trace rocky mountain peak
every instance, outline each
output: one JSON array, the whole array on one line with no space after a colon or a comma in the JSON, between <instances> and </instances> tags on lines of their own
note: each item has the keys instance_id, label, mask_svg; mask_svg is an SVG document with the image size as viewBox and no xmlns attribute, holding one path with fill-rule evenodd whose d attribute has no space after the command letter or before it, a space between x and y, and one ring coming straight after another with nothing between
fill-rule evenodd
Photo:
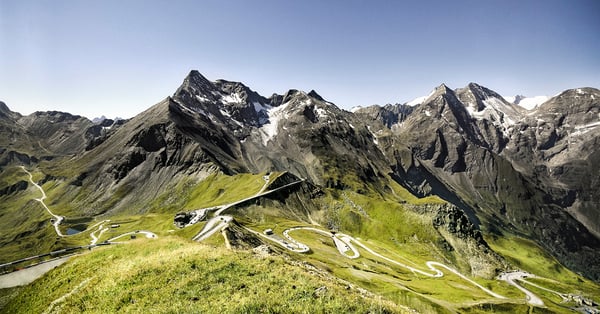
<instances>
[{"instance_id":1,"label":"rocky mountain peak","mask_svg":"<svg viewBox=\"0 0 600 314\"><path fill-rule=\"evenodd\" d=\"M308 96L309 96L316 99L321 101L325 101L315 90L311 90L308 94Z\"/></svg>"},{"instance_id":2,"label":"rocky mountain peak","mask_svg":"<svg viewBox=\"0 0 600 314\"><path fill-rule=\"evenodd\" d=\"M283 103L287 103L288 102L293 98L298 97L302 97L304 93L298 90L294 89L289 89L283 96Z\"/></svg>"},{"instance_id":3,"label":"rocky mountain peak","mask_svg":"<svg viewBox=\"0 0 600 314\"><path fill-rule=\"evenodd\" d=\"M0 112L6 112L10 111L8 107L4 102L0 101Z\"/></svg>"},{"instance_id":4,"label":"rocky mountain peak","mask_svg":"<svg viewBox=\"0 0 600 314\"><path fill-rule=\"evenodd\" d=\"M184 80L183 86L187 86L194 87L201 89L213 88L213 84L198 71L196 70L192 70Z\"/></svg>"},{"instance_id":5,"label":"rocky mountain peak","mask_svg":"<svg viewBox=\"0 0 600 314\"><path fill-rule=\"evenodd\" d=\"M450 88L444 83L441 84L435 88L435 93L453 93L453 90Z\"/></svg>"},{"instance_id":6,"label":"rocky mountain peak","mask_svg":"<svg viewBox=\"0 0 600 314\"><path fill-rule=\"evenodd\" d=\"M502 95L501 97L498 93L485 87L472 82L465 87L465 88L469 90L470 92L476 96L481 99L495 98L502 99Z\"/></svg>"},{"instance_id":7,"label":"rocky mountain peak","mask_svg":"<svg viewBox=\"0 0 600 314\"><path fill-rule=\"evenodd\" d=\"M499 106L499 103L505 102L504 98L497 93L487 88L482 86L475 83L469 83L466 87L457 89L456 93L460 100L474 111L477 112L484 110L490 104L486 103L493 100L495 104Z\"/></svg>"},{"instance_id":8,"label":"rocky mountain peak","mask_svg":"<svg viewBox=\"0 0 600 314\"><path fill-rule=\"evenodd\" d=\"M564 91L555 97L556 98L573 98L578 99L576 98L584 99L588 98L592 100L597 100L598 96L600 96L600 90L599 90L595 88L588 87L585 87L581 88L569 89Z\"/></svg>"},{"instance_id":9,"label":"rocky mountain peak","mask_svg":"<svg viewBox=\"0 0 600 314\"><path fill-rule=\"evenodd\" d=\"M12 112L4 102L0 101L0 117L8 117L12 115Z\"/></svg>"},{"instance_id":10,"label":"rocky mountain peak","mask_svg":"<svg viewBox=\"0 0 600 314\"><path fill-rule=\"evenodd\" d=\"M434 101L439 97L441 96L448 101L448 99L452 99L456 98L454 91L448 87L448 86L443 83L441 85L437 86L429 96L421 102L421 105L425 105ZM452 102L454 101L449 101Z\"/></svg>"},{"instance_id":11,"label":"rocky mountain peak","mask_svg":"<svg viewBox=\"0 0 600 314\"><path fill-rule=\"evenodd\" d=\"M214 103L218 101L217 89L215 85L196 70L192 70L184 80L181 86L177 90L174 95L174 98L181 99L183 103L189 104L208 103Z\"/></svg>"}]
</instances>

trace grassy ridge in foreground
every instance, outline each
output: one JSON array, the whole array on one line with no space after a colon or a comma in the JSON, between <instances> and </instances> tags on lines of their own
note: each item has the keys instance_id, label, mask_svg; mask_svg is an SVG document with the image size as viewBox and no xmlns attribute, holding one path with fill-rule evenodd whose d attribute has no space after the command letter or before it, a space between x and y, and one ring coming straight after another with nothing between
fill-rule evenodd
<instances>
[{"instance_id":1,"label":"grassy ridge in foreground","mask_svg":"<svg viewBox=\"0 0 600 314\"><path fill-rule=\"evenodd\" d=\"M310 273L302 267L291 265L279 256L257 257L252 253L242 251L235 252L182 240L175 237L169 237L156 240L137 240L127 245L106 247L73 259L17 293L1 312L8 313L40 313L45 311L105 313L110 312L138 312L143 310L157 313L200 312L224 313L285 312L290 313L403 312L393 304L374 297L361 295L358 291Z\"/></svg>"}]
</instances>

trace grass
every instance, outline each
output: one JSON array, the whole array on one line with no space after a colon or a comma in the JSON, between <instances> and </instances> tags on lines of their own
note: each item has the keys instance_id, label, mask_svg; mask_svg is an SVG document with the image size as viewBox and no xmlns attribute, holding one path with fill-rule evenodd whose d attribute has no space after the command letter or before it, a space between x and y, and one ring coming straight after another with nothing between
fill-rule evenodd
<instances>
[{"instance_id":1,"label":"grass","mask_svg":"<svg viewBox=\"0 0 600 314\"><path fill-rule=\"evenodd\" d=\"M264 174L253 175L255 174L240 174L235 176L217 175L212 175L204 180L193 189L189 195L189 201L185 206L191 209L214 206L230 203L252 196L258 193L265 183L263 176Z\"/></svg>"},{"instance_id":2,"label":"grass","mask_svg":"<svg viewBox=\"0 0 600 314\"><path fill-rule=\"evenodd\" d=\"M191 312L216 313L385 313L404 312L402 308L376 297L360 294L356 289L349 289L335 281L311 274L305 269L291 264L278 255L261 259L246 251L231 252L222 248L193 243L173 237L154 240L136 240L127 245L105 247L71 260L22 290L8 292L14 296L5 306L2 312L16 312L39 313L49 309L68 313L75 312L98 313L114 312L187 313ZM60 298L72 292L67 298Z\"/></svg>"},{"instance_id":3,"label":"grass","mask_svg":"<svg viewBox=\"0 0 600 314\"><path fill-rule=\"evenodd\" d=\"M28 182L28 177L25 172L22 171L20 167L8 167L2 170L2 174L0 177L0 189L1 189L14 184L19 181L24 181Z\"/></svg>"},{"instance_id":4,"label":"grass","mask_svg":"<svg viewBox=\"0 0 600 314\"><path fill-rule=\"evenodd\" d=\"M185 211L216 206L231 203L254 195L259 192L265 183L263 176L265 174L241 174L230 176L218 173L210 175L199 183L189 179L185 179L178 182L173 188L165 189L166 192L152 200L148 205L151 212L170 213L174 214L180 211Z\"/></svg>"}]
</instances>

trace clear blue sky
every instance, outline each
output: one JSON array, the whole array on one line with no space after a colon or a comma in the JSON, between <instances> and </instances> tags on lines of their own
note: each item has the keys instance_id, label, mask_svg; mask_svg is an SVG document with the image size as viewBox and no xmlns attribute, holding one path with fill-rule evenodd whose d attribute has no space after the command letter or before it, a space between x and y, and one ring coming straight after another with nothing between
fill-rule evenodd
<instances>
[{"instance_id":1,"label":"clear blue sky","mask_svg":"<svg viewBox=\"0 0 600 314\"><path fill-rule=\"evenodd\" d=\"M12 110L27 114L37 110L59 110L92 117L101 115L131 117L173 93L191 69L197 69L212 81L221 78L243 82L265 96L295 88L307 91L314 89L327 99L344 108L360 105L404 102L429 93L432 88L443 82L454 89L475 81L504 95L553 95L565 89L586 86L600 88L600 0L432 1L245 1L135 1L131 0L75 1L51 0L44 1L0 0L0 97Z\"/></svg>"}]
</instances>

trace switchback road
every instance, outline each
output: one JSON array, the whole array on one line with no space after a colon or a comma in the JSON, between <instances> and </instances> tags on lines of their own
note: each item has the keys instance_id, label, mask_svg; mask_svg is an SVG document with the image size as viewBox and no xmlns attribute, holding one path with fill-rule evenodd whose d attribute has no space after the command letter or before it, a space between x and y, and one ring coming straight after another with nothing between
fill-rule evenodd
<instances>
[{"instance_id":1,"label":"switchback road","mask_svg":"<svg viewBox=\"0 0 600 314\"><path fill-rule=\"evenodd\" d=\"M29 181L42 193L42 197L35 200L41 203L41 204L54 219L53 225L55 229L56 234L60 237L64 236L61 232L58 226L60 225L64 218L64 217L54 214L47 206L44 201L46 198L46 194L42 187L37 184L33 180L32 174L23 166L20 166L22 170L26 172L27 173L29 177Z\"/></svg>"}]
</instances>

